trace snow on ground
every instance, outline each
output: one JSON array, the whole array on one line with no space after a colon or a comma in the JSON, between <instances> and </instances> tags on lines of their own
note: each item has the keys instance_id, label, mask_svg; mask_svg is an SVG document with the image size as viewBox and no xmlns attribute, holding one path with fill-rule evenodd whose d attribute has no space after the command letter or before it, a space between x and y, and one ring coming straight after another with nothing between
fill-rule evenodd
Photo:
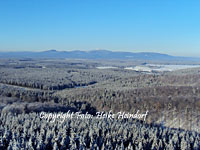
<instances>
[{"instance_id":1,"label":"snow on ground","mask_svg":"<svg viewBox=\"0 0 200 150\"><path fill-rule=\"evenodd\" d=\"M158 72L173 71L183 69L193 68L200 67L200 65L167 65L151 64L147 64L145 65L141 65L133 67L126 67L123 69L127 70L131 70L143 72ZM119 67L109 66L100 66L95 68L99 69L116 69Z\"/></svg>"},{"instance_id":2,"label":"snow on ground","mask_svg":"<svg viewBox=\"0 0 200 150\"><path fill-rule=\"evenodd\" d=\"M151 64L148 64L139 66L131 67L127 67L123 69L138 71L151 72L155 72L153 71L157 72L172 71L183 69L193 68L200 67L200 65L165 65Z\"/></svg>"},{"instance_id":3,"label":"snow on ground","mask_svg":"<svg viewBox=\"0 0 200 150\"><path fill-rule=\"evenodd\" d=\"M151 68L144 66L138 66L134 67L127 67L123 69L129 70L140 71L151 72L153 70Z\"/></svg>"},{"instance_id":4,"label":"snow on ground","mask_svg":"<svg viewBox=\"0 0 200 150\"><path fill-rule=\"evenodd\" d=\"M108 66L103 66L99 67L95 67L98 69L116 69L118 67Z\"/></svg>"}]
</instances>

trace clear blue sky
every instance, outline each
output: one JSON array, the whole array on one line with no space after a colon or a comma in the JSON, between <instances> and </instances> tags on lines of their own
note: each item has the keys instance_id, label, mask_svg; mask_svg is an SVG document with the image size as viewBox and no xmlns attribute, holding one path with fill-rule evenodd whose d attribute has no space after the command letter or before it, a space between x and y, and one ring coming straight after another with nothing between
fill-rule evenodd
<instances>
[{"instance_id":1,"label":"clear blue sky","mask_svg":"<svg viewBox=\"0 0 200 150\"><path fill-rule=\"evenodd\" d=\"M84 50L105 49L114 51L149 52L157 52L183 56L200 56L200 0L0 0L0 51L41 51L50 49L65 50Z\"/></svg>"}]
</instances>

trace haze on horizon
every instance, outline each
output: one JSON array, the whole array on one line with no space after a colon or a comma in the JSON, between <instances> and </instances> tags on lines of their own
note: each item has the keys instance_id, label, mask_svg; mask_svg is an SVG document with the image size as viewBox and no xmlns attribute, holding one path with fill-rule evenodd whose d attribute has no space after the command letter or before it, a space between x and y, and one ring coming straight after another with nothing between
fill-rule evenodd
<instances>
[{"instance_id":1,"label":"haze on horizon","mask_svg":"<svg viewBox=\"0 0 200 150\"><path fill-rule=\"evenodd\" d=\"M191 56L200 57L200 27L200 10L199 12L200 1L174 0L163 1L155 0L145 0L141 1L129 0L125 1L121 0L103 0L99 1L87 0L71 0L67 1L63 0L58 1L54 0L28 0L21 0L19 1L13 0L7 1L0 1L0 17L1 21L0 26L0 51L43 51L53 49L65 51L70 50L91 50L104 49L114 51L143 52L155 52L178 56Z\"/></svg>"}]
</instances>

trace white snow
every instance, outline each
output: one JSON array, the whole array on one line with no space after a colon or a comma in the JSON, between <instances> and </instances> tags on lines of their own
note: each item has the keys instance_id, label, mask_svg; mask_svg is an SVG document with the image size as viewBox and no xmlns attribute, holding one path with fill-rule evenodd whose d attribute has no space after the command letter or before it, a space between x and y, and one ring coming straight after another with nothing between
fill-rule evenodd
<instances>
[{"instance_id":1,"label":"white snow","mask_svg":"<svg viewBox=\"0 0 200 150\"><path fill-rule=\"evenodd\" d=\"M103 66L99 67L95 67L98 69L116 69L118 67L108 66Z\"/></svg>"},{"instance_id":2,"label":"white snow","mask_svg":"<svg viewBox=\"0 0 200 150\"><path fill-rule=\"evenodd\" d=\"M138 66L134 67L127 67L123 69L129 70L140 71L151 72L152 71L149 67L143 66Z\"/></svg>"},{"instance_id":3,"label":"white snow","mask_svg":"<svg viewBox=\"0 0 200 150\"><path fill-rule=\"evenodd\" d=\"M127 67L123 69L132 70L138 71L151 72L155 71L157 72L172 71L183 69L193 68L200 67L200 65L166 65L150 64L145 64L147 65L143 65L132 67Z\"/></svg>"}]
</instances>

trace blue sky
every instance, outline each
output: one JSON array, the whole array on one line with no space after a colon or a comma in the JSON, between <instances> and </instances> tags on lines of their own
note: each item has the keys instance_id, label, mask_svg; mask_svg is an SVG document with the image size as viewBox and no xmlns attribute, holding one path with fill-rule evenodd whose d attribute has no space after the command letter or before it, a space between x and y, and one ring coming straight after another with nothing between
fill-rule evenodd
<instances>
[{"instance_id":1,"label":"blue sky","mask_svg":"<svg viewBox=\"0 0 200 150\"><path fill-rule=\"evenodd\" d=\"M198 0L144 0L0 0L0 51L41 51L50 49L63 50L84 50L105 49L114 51L147 52L157 52L183 56L200 56L200 1Z\"/></svg>"}]
</instances>

